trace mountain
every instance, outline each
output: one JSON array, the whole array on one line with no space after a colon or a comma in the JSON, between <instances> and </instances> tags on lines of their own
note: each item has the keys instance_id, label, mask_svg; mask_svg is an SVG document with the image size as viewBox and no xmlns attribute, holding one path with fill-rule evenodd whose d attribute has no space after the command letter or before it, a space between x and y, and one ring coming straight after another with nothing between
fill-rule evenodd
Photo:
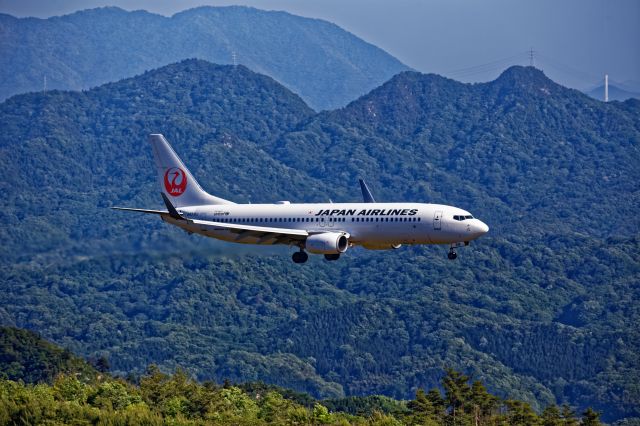
<instances>
[{"instance_id":1,"label":"mountain","mask_svg":"<svg viewBox=\"0 0 640 426\"><path fill-rule=\"evenodd\" d=\"M139 74L147 70L189 58L198 58L222 64L231 64L235 54L237 62L257 71L271 76L300 95L315 109L328 109L341 106L374 88L407 67L385 52L335 25L325 21L300 17L286 13L234 6L230 7L200 7L165 17L143 11L128 12L114 7L86 10L63 16L44 19L20 18L0 13L0 100L17 93L43 90L45 76L47 88L80 90Z\"/></svg>"},{"instance_id":2,"label":"mountain","mask_svg":"<svg viewBox=\"0 0 640 426\"><path fill-rule=\"evenodd\" d=\"M640 99L640 93L635 92L631 90L615 85L609 84L609 101L624 101L631 98ZM598 100L604 100L605 89L603 84L586 93L591 97Z\"/></svg>"},{"instance_id":3,"label":"mountain","mask_svg":"<svg viewBox=\"0 0 640 426\"><path fill-rule=\"evenodd\" d=\"M120 216L117 221L108 206L115 204L155 205L158 201L154 171L145 137L151 132L162 131L170 140L186 142L178 145L180 154L190 159L190 167L199 178L211 185L210 190L247 203L265 193L278 198L299 197L302 190L296 183L307 178L304 173L282 165L261 151L256 142L278 135L314 113L300 98L268 77L251 72L244 66L218 66L197 60L188 60L129 79L84 92L61 92L35 93L12 98L0 104L4 134L0 136L0 150L6 178L1 184L8 194L9 207L1 215L9 226L3 230L4 245L0 250L5 260L24 260L39 255L60 257L136 249L151 250L160 245L171 246L177 243L170 233L158 232L162 227L157 223L148 228L149 218L134 216ZM134 237L140 227L158 237L150 239ZM254 186L261 181L259 190Z\"/></svg>"},{"instance_id":4,"label":"mountain","mask_svg":"<svg viewBox=\"0 0 640 426\"><path fill-rule=\"evenodd\" d=\"M264 381L325 397L379 393L399 399L413 398L417 389L437 386L447 365L483 381L493 393L530 402L540 412L549 404L568 402L581 411L592 405L608 421L640 415L637 389L640 336L637 332L640 265L638 204L640 101L603 103L556 84L532 67L512 67L491 83L467 85L433 75L405 72L341 109L315 114L298 96L271 79L241 66L220 66L197 60L188 60L84 92L51 92L17 95L0 104L0 166L4 172L0 264L0 323L34 330L86 357L107 357L115 374L141 373L152 362L169 369L181 364L200 380ZM491 233L459 253L458 262L447 261L444 247L409 247L381 253L351 250L336 263L313 258L303 267L292 264L284 251L243 250L187 235L150 217L108 210L113 205L161 208L146 134L162 131L208 191L237 202L352 200L360 198L356 177L365 176L377 199L388 201L409 199L459 205L489 223Z\"/></svg>"},{"instance_id":5,"label":"mountain","mask_svg":"<svg viewBox=\"0 0 640 426\"><path fill-rule=\"evenodd\" d=\"M492 235L501 236L563 234L569 232L604 238L614 235L638 235L640 224L633 205L640 202L636 182L640 181L637 150L640 110L636 101L619 104L602 104L576 91L559 86L534 67L511 67L493 82L472 85L464 84L435 75L405 72L340 110L321 113L267 145L266 151L288 165L307 163L310 176L329 180L334 184L355 181L361 174L381 184L377 190L383 200L418 199L481 208L477 215L491 223Z\"/></svg>"}]
</instances>

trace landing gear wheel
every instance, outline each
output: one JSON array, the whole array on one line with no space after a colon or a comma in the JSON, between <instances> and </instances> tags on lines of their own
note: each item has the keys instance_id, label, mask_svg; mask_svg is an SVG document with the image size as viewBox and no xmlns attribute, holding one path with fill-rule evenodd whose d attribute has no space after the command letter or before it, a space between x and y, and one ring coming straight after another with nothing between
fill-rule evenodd
<instances>
[{"instance_id":1,"label":"landing gear wheel","mask_svg":"<svg viewBox=\"0 0 640 426\"><path fill-rule=\"evenodd\" d=\"M457 258L457 254L454 250L450 250L448 254L448 259L451 260L455 260Z\"/></svg>"},{"instance_id":2,"label":"landing gear wheel","mask_svg":"<svg viewBox=\"0 0 640 426\"><path fill-rule=\"evenodd\" d=\"M335 254L325 254L324 256L327 261L334 261L339 259L340 255L339 253Z\"/></svg>"},{"instance_id":3,"label":"landing gear wheel","mask_svg":"<svg viewBox=\"0 0 640 426\"><path fill-rule=\"evenodd\" d=\"M304 263L308 260L308 256L306 252L302 251L297 252L293 253L292 258L293 262L296 263L301 264L299 263Z\"/></svg>"}]
</instances>

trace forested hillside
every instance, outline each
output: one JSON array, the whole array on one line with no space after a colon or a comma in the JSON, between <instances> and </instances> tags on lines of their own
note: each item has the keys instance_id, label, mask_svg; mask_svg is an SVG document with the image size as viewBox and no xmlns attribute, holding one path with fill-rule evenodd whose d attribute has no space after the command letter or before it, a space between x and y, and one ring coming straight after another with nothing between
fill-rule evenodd
<instances>
[{"instance_id":1,"label":"forested hillside","mask_svg":"<svg viewBox=\"0 0 640 426\"><path fill-rule=\"evenodd\" d=\"M239 63L272 77L302 96L315 109L326 109L340 107L371 90L407 67L385 52L335 25L325 21L300 17L286 13L234 6L230 7L202 7L188 10L166 17L140 10L132 12L113 7L86 10L63 16L46 19L20 18L0 13L0 100L17 93L43 90L45 76L47 88L80 90L139 74L147 70L189 58L197 58L223 64Z\"/></svg>"},{"instance_id":2,"label":"forested hillside","mask_svg":"<svg viewBox=\"0 0 640 426\"><path fill-rule=\"evenodd\" d=\"M470 378L449 368L442 380L443 392L434 388L427 393L420 388L412 401L400 401L381 396L355 397L319 401L307 395L260 382L232 385L228 380L221 386L212 382L197 383L181 368L171 375L165 374L152 364L134 383L102 373L83 374L74 369L57 371L55 376L34 377L32 359L46 360L50 365L67 363L73 357L76 365L84 364L81 360L24 330L2 327L0 334L0 424L80 423L119 424L237 425L288 424L323 425L433 425L453 423L460 425L486 425L506 422L512 425L577 425L578 417L570 407L550 405L538 416L527 403L512 399L503 400L489 393L480 381L471 382ZM582 414L581 425L600 426L599 413L589 408ZM23 371L8 378L1 376L4 371Z\"/></svg>"},{"instance_id":3,"label":"forested hillside","mask_svg":"<svg viewBox=\"0 0 640 426\"><path fill-rule=\"evenodd\" d=\"M42 339L36 334L30 331L8 327L0 327L0 378L16 381L23 381L27 383L52 382L54 378L61 374L73 375L83 380L93 379L100 373L85 361L70 352ZM103 359L94 361L103 371L109 368L107 359Z\"/></svg>"},{"instance_id":4,"label":"forested hillside","mask_svg":"<svg viewBox=\"0 0 640 426\"><path fill-rule=\"evenodd\" d=\"M343 109L315 114L300 98L272 80L243 68L189 60L82 93L54 92L16 96L0 104L0 162L5 177L0 183L8 201L3 209L0 322L34 330L84 356L106 357L117 374L140 373L152 362L167 368L182 365L200 380L264 381L325 397L379 393L399 399L413 398L418 388L431 388L440 383L446 365L483 381L491 392L529 402L540 413L548 404L567 402L581 412L591 405L608 420L640 415L638 311L640 266L638 203L640 120L640 101L602 103L557 85L533 68L513 67L492 83L467 85L431 75L404 73ZM313 259L303 267L291 263L285 249L247 251L185 234L150 217L111 211L109 205L161 208L147 137L150 132L163 132L207 191L238 202L358 200L357 176L366 178L379 201L411 200L459 205L488 223L492 231L482 239L461 251L457 262L447 261L444 247L420 247L380 253L351 250L336 263Z\"/></svg>"}]
</instances>

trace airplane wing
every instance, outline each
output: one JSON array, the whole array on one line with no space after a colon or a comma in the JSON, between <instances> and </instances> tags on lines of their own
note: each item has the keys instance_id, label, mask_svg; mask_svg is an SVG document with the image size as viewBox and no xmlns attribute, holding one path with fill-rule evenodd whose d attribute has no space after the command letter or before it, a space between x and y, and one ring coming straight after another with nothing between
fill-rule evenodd
<instances>
[{"instance_id":1,"label":"airplane wing","mask_svg":"<svg viewBox=\"0 0 640 426\"><path fill-rule=\"evenodd\" d=\"M268 227L239 224L225 223L192 219L184 219L187 221L199 227L203 231L214 231L225 230L237 234L236 242L240 242L249 237L258 238L258 243L266 243L271 240L271 244L286 244L295 242L304 241L310 235L307 231L299 229Z\"/></svg>"},{"instance_id":2,"label":"airplane wing","mask_svg":"<svg viewBox=\"0 0 640 426\"><path fill-rule=\"evenodd\" d=\"M200 231L218 231L225 230L237 234L234 242L242 242L242 240L249 238L256 238L259 240L255 243L261 244L271 242L271 244L284 244L297 243L306 239L310 234L305 230L285 228L269 227L258 226L192 219L183 216L179 213L168 199L163 192L162 197L168 210L164 211L119 207L112 207L112 209L138 212L145 213L158 214L162 216L164 220L170 219L167 216L174 220L194 226L198 227Z\"/></svg>"}]
</instances>

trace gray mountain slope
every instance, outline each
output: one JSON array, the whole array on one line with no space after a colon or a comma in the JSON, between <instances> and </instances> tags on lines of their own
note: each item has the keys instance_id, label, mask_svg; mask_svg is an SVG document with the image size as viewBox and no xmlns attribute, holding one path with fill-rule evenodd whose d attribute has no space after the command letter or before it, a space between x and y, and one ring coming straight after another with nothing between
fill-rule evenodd
<instances>
[{"instance_id":1,"label":"gray mountain slope","mask_svg":"<svg viewBox=\"0 0 640 426\"><path fill-rule=\"evenodd\" d=\"M142 11L130 12L114 7L80 11L69 15L47 19L19 18L0 14L0 100L18 93L43 90L45 75L48 89L84 89L138 74L146 70L188 58L199 58L222 64L232 63L234 52L237 62L274 78L301 96L313 109L328 109L342 106L381 84L392 76L408 68L392 56L335 25L325 21L300 17L283 12L264 11L245 7L200 7L166 17Z\"/></svg>"}]
</instances>

